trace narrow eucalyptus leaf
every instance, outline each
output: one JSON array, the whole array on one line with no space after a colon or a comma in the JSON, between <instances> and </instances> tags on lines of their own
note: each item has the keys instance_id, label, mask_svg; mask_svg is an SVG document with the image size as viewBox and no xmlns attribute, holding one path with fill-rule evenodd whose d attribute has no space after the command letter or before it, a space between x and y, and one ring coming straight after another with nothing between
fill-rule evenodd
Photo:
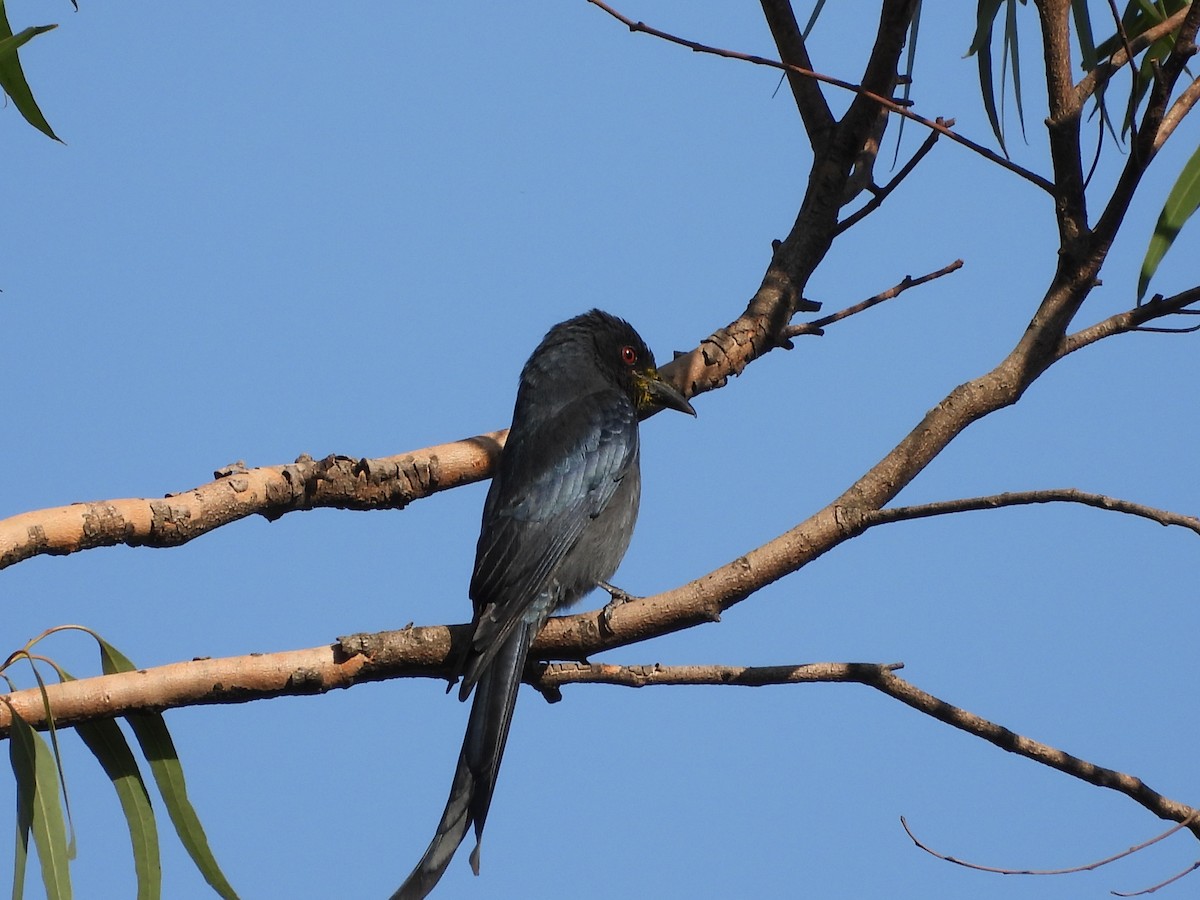
<instances>
[{"instance_id":1,"label":"narrow eucalyptus leaf","mask_svg":"<svg viewBox=\"0 0 1200 900\"><path fill-rule=\"evenodd\" d=\"M3 4L0 0L0 47L5 47L7 52L0 52L0 87L12 100L13 104L29 124L55 140L60 140L48 123L34 99L21 67L17 48L36 35L57 27L53 25L27 28L18 35L13 35Z\"/></svg>"},{"instance_id":2,"label":"narrow eucalyptus leaf","mask_svg":"<svg viewBox=\"0 0 1200 900\"><path fill-rule=\"evenodd\" d=\"M174 745L162 716L148 713L133 713L125 717L132 729L151 770L154 779L179 838L200 872L213 889L226 900L237 900L237 895L223 874L210 848L202 825L188 797L183 771Z\"/></svg>"},{"instance_id":3,"label":"narrow eucalyptus leaf","mask_svg":"<svg viewBox=\"0 0 1200 900\"><path fill-rule=\"evenodd\" d=\"M1169 194L1156 224L1139 276L1137 296L1139 300L1144 296L1150 281L1164 256L1171 247L1183 226L1200 207L1200 146L1184 166Z\"/></svg>"},{"instance_id":4,"label":"narrow eucalyptus leaf","mask_svg":"<svg viewBox=\"0 0 1200 900\"><path fill-rule=\"evenodd\" d=\"M70 900L72 895L70 883L67 834L60 798L59 780L53 755L45 741L13 711L10 735L10 758L18 785L18 829L32 834L39 860L43 883L48 900Z\"/></svg>"},{"instance_id":5,"label":"narrow eucalyptus leaf","mask_svg":"<svg viewBox=\"0 0 1200 900\"><path fill-rule=\"evenodd\" d=\"M97 720L76 725L75 730L85 745L97 760L112 783L118 797L129 831L138 888L136 900L159 900L161 896L161 863L157 828L148 792L135 758L118 724L112 720ZM75 679L60 668L60 673L67 682Z\"/></svg>"}]
</instances>

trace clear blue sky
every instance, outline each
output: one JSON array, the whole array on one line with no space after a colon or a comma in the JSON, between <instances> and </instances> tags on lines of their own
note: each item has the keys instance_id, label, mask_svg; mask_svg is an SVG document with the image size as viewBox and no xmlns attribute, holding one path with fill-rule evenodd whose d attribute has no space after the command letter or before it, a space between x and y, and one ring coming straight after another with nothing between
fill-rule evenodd
<instances>
[{"instance_id":1,"label":"clear blue sky","mask_svg":"<svg viewBox=\"0 0 1200 900\"><path fill-rule=\"evenodd\" d=\"M254 467L327 454L383 456L506 426L519 367L550 324L596 305L631 319L664 361L738 315L796 213L810 158L790 95L770 70L693 54L629 32L586 3L220 4L41 4L7 3L13 27L60 21L22 55L35 94L66 146L54 144L3 109L6 229L0 267L0 371L6 383L0 517L65 503L186 490L238 458ZM1119 866L1067 879L1011 879L960 870L915 851L897 823L901 813L934 847L985 863L1033 868L1078 864L1127 847L1167 827L1131 802L1004 753L856 685L759 689L571 687L557 706L522 695L475 880L460 852L438 897L1073 898L1144 887L1188 865L1197 848L1183 835ZM1199 622L1196 535L1085 508L1039 507L888 526L840 548L702 628L610 654L611 661L751 664L903 660L917 685L1030 736L1137 775L1172 798L1197 801L1194 662ZM698 419L660 415L643 428L644 501L638 531L616 583L642 595L679 585L772 538L839 494L956 385L993 367L1019 337L1056 263L1051 202L1036 188L945 141L886 207L839 240L806 291L831 311L962 256L963 271L757 362L739 379L697 401ZM240 522L173 551L119 548L28 561L0 574L5 651L49 626L74 621L97 629L141 665L322 645L345 633L464 620L483 484L383 513L322 511ZM435 680L404 680L309 698L168 712L195 800L219 859L244 898L385 897L424 850L444 801L467 713ZM1197 337L1129 335L1079 353L1044 376L1018 405L968 429L899 499L908 502L1070 485L1190 513L1200 509L1195 473ZM100 770L73 737L64 742L78 838L77 897L131 897L134 880L120 809ZM969 44L975 18L969 4L926 3L914 97L921 113L956 117L963 133L988 141ZM1080 326L1129 306L1149 231L1174 175L1200 138L1189 120L1156 166ZM624 10L666 29L751 53L775 53L756 4L639 3ZM835 22L833 3L812 39L816 67L853 81L866 51L863 21ZM1027 145L1011 120L1014 157L1047 173L1036 56L1025 57ZM164 837L165 897L211 897L170 835ZM1170 293L1196 283L1194 224L1167 259L1153 288ZM45 648L80 676L96 666L83 638L64 638ZM0 821L13 804L11 780L0 777ZM1122 157L1112 154L1096 178L1107 185Z\"/></svg>"}]
</instances>

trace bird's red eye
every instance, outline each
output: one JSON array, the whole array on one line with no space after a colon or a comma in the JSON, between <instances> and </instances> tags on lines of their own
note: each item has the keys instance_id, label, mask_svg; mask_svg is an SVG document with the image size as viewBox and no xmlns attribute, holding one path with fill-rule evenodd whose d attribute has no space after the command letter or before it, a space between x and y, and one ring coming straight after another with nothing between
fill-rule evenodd
<instances>
[{"instance_id":1,"label":"bird's red eye","mask_svg":"<svg viewBox=\"0 0 1200 900\"><path fill-rule=\"evenodd\" d=\"M636 350L631 346L625 345L621 350L621 358L622 362L629 366L633 365L637 362L638 356Z\"/></svg>"}]
</instances>

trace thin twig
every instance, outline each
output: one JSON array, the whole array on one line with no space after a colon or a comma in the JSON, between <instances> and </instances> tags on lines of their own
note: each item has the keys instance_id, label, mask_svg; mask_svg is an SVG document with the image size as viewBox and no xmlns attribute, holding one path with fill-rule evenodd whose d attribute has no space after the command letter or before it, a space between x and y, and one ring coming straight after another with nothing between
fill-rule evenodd
<instances>
[{"instance_id":1,"label":"thin twig","mask_svg":"<svg viewBox=\"0 0 1200 900\"><path fill-rule=\"evenodd\" d=\"M1186 308L1200 301L1200 286L1196 286L1166 298L1158 293L1149 301L1124 312L1113 315L1077 332L1064 336L1055 354L1058 359L1109 336L1125 333L1151 330L1144 327L1144 323L1170 315L1187 314L1195 312Z\"/></svg>"},{"instance_id":2,"label":"thin twig","mask_svg":"<svg viewBox=\"0 0 1200 900\"><path fill-rule=\"evenodd\" d=\"M1200 868L1200 860L1197 860L1183 870L1168 878L1156 884L1144 889L1130 892L1110 891L1114 896L1123 897L1131 897L1149 895L1179 880Z\"/></svg>"},{"instance_id":3,"label":"thin twig","mask_svg":"<svg viewBox=\"0 0 1200 900\"><path fill-rule=\"evenodd\" d=\"M886 98L855 84L805 68L762 57L707 45L671 34L626 17L601 0L587 0L636 33L643 33L697 52L750 63L800 75L849 91L878 103L892 112L907 118L941 134L1028 181L1050 194L1054 194L1054 185L1046 178L1020 166L980 144L955 132L948 127L913 112L891 98Z\"/></svg>"},{"instance_id":4,"label":"thin twig","mask_svg":"<svg viewBox=\"0 0 1200 900\"><path fill-rule=\"evenodd\" d=\"M1120 39L1131 73L1132 82L1127 107L1127 114L1129 125L1131 145L1131 152L1136 153L1138 145L1138 135L1136 117L1136 109L1137 97L1136 86L1138 75L1138 67L1135 61L1135 55L1131 45L1115 0L1107 0L1115 24L1116 32Z\"/></svg>"},{"instance_id":5,"label":"thin twig","mask_svg":"<svg viewBox=\"0 0 1200 900\"><path fill-rule=\"evenodd\" d=\"M887 197L915 168L918 163L930 152L940 136L939 132L935 131L930 133L914 154L888 183L877 190L866 204L838 224L834 231L834 235L840 235L880 207ZM939 117L936 121L948 127L954 124L954 119L945 120Z\"/></svg>"},{"instance_id":6,"label":"thin twig","mask_svg":"<svg viewBox=\"0 0 1200 900\"><path fill-rule=\"evenodd\" d=\"M1190 83L1173 103L1163 118L1153 145L1155 151L1159 150L1186 115L1191 111L1200 99L1200 76Z\"/></svg>"},{"instance_id":7,"label":"thin twig","mask_svg":"<svg viewBox=\"0 0 1200 900\"><path fill-rule=\"evenodd\" d=\"M1181 514L1095 493L1087 492L1072 488L1061 488L1004 493L917 505L887 508L867 513L865 521L867 527L899 521L906 521L947 514L1053 502L1069 502L1141 517L1165 526L1181 526L1200 535L1200 518Z\"/></svg>"},{"instance_id":8,"label":"thin twig","mask_svg":"<svg viewBox=\"0 0 1200 900\"><path fill-rule=\"evenodd\" d=\"M901 816L900 821L905 832L918 848L937 858L969 869L997 874L1012 875L1051 876L1070 874L1093 870L1127 857L1169 837L1189 825L1190 819L1176 824L1164 832L1144 842L1099 860L1076 866L1064 868L1043 870L1010 868L989 866L968 861L934 850L916 836L908 824L905 817Z\"/></svg>"},{"instance_id":9,"label":"thin twig","mask_svg":"<svg viewBox=\"0 0 1200 900\"><path fill-rule=\"evenodd\" d=\"M916 278L907 276L896 285L857 304L811 322L792 326L784 329L783 338L788 339L801 335L822 335L824 327L861 312L881 303L894 298L910 288L921 285L954 272L963 266L963 261L959 259L938 270Z\"/></svg>"}]
</instances>

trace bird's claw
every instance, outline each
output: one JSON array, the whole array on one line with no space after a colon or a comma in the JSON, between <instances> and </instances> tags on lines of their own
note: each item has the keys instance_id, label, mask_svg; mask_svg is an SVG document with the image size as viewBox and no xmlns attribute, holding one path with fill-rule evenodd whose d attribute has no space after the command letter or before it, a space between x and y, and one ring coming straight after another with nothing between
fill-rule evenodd
<instances>
[{"instance_id":1,"label":"bird's claw","mask_svg":"<svg viewBox=\"0 0 1200 900\"><path fill-rule=\"evenodd\" d=\"M610 595L610 600L601 611L601 620L605 629L611 631L611 616L618 607L627 603L642 598L631 594L609 583L602 581L597 584Z\"/></svg>"}]
</instances>

